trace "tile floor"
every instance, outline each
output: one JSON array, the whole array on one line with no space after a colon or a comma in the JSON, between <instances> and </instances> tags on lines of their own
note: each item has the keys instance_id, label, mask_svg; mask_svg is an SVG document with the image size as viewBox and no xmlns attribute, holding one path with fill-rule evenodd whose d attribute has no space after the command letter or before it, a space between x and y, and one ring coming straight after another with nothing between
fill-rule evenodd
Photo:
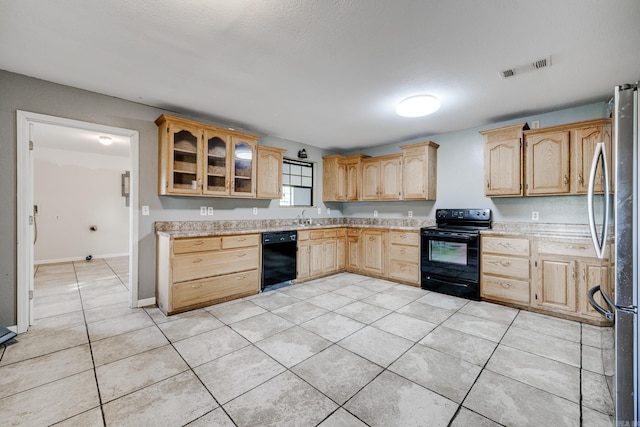
<instances>
[{"instance_id":1,"label":"tile floor","mask_svg":"<svg viewBox=\"0 0 640 427\"><path fill-rule=\"evenodd\" d=\"M457 426L611 426L612 403L607 399L599 346L601 332L599 328L495 305L464 300L372 278L346 273L166 318L157 308L127 309L127 258L39 266L36 273L35 310L37 321L15 344L0 349L0 412L2 425L119 426Z\"/></svg>"}]
</instances>

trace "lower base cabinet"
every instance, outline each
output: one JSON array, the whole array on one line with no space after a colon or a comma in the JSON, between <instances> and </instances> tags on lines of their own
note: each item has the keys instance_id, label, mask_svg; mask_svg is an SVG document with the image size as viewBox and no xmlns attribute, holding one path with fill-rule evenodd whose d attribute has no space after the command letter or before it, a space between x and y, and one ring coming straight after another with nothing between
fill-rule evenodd
<instances>
[{"instance_id":1,"label":"lower base cabinet","mask_svg":"<svg viewBox=\"0 0 640 427\"><path fill-rule=\"evenodd\" d=\"M156 293L158 306L163 313L168 315L258 293L260 289L260 234L255 234L219 236L196 238L172 238L162 235L157 236L157 280Z\"/></svg>"},{"instance_id":2,"label":"lower base cabinet","mask_svg":"<svg viewBox=\"0 0 640 427\"><path fill-rule=\"evenodd\" d=\"M573 239L569 240L515 236L481 236L481 297L486 300L569 319L597 325L609 325L610 323L596 312L588 302L587 291L598 284L611 295L611 280L610 249L605 254L605 259L597 259L590 240L586 239ZM597 299L602 306L604 304L598 294Z\"/></svg>"},{"instance_id":3,"label":"lower base cabinet","mask_svg":"<svg viewBox=\"0 0 640 427\"><path fill-rule=\"evenodd\" d=\"M333 274L339 271L344 271L346 264L346 228L332 228L330 229L322 229L304 230L298 231L297 280L301 281Z\"/></svg>"}]
</instances>

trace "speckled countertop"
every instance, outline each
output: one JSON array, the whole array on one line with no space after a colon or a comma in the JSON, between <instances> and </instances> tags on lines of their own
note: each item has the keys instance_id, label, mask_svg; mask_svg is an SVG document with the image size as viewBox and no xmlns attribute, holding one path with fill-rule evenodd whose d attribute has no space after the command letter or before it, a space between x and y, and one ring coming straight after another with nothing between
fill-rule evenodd
<instances>
[{"instance_id":1,"label":"speckled countertop","mask_svg":"<svg viewBox=\"0 0 640 427\"><path fill-rule=\"evenodd\" d=\"M416 231L423 227L435 226L435 220L405 219L363 218L322 218L314 220L311 225L299 226L295 219L246 220L224 221L172 221L155 223L156 235L176 238L187 237L202 237L216 235L247 234L289 230L308 230L328 228L350 227L361 228L382 228L387 229Z\"/></svg>"},{"instance_id":2,"label":"speckled countertop","mask_svg":"<svg viewBox=\"0 0 640 427\"><path fill-rule=\"evenodd\" d=\"M295 230L307 230L327 228L349 227L360 228L377 228L416 231L423 227L435 226L435 220L429 219L348 218L319 218L310 225L302 226L297 224L295 219L240 220L218 221L177 221L155 222L156 235L178 238L183 237L201 237L215 235L248 234L276 231ZM482 235L505 235L534 237L540 239L591 239L590 233L588 224L566 224L522 222L504 222L494 221L490 230L483 231Z\"/></svg>"}]
</instances>

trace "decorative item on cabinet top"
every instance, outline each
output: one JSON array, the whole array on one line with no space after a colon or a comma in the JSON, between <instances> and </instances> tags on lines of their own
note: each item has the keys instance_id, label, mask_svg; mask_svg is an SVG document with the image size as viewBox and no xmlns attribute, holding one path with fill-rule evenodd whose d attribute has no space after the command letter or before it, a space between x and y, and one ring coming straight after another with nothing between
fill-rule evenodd
<instances>
[{"instance_id":1,"label":"decorative item on cabinet top","mask_svg":"<svg viewBox=\"0 0 640 427\"><path fill-rule=\"evenodd\" d=\"M158 191L160 195L168 195L212 197L264 198L277 199L281 198L282 162L285 149L258 145L259 136L244 133L173 116L162 114L155 122L159 129Z\"/></svg>"}]
</instances>

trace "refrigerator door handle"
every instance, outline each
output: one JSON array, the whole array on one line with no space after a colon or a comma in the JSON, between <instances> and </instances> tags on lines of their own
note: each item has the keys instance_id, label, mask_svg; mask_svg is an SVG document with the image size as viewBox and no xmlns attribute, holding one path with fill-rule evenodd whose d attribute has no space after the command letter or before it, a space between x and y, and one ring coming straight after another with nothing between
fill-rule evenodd
<instances>
[{"instance_id":1,"label":"refrigerator door handle","mask_svg":"<svg viewBox=\"0 0 640 427\"><path fill-rule=\"evenodd\" d=\"M609 209L609 176L607 164L607 160L605 146L604 142L599 142L596 145L592 162L588 185L587 201L589 224L592 238L597 256L601 259L604 258L608 231ZM602 158L604 189L604 207L603 211L604 218L604 222L601 236L599 236L595 224L594 199L596 175L598 163Z\"/></svg>"},{"instance_id":2,"label":"refrigerator door handle","mask_svg":"<svg viewBox=\"0 0 640 427\"><path fill-rule=\"evenodd\" d=\"M614 306L610 299L602 289L600 285L591 288L588 292L588 298L589 302L593 308L597 311L604 317L609 320L613 320L615 311ZM607 310L602 307L595 301L594 296L596 292L600 292L603 298L608 306L609 310Z\"/></svg>"}]
</instances>

